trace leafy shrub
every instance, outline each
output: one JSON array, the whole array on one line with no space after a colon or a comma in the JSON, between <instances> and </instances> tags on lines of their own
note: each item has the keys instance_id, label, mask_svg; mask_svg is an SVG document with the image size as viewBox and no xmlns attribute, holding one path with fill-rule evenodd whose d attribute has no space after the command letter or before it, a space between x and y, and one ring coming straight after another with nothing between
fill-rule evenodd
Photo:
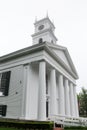
<instances>
[{"instance_id":1,"label":"leafy shrub","mask_svg":"<svg viewBox=\"0 0 87 130\"><path fill-rule=\"evenodd\" d=\"M9 119L3 119L1 120L0 121L0 127L7 127L11 128L9 127L13 128L24 129L38 129L41 130L39 129L48 130L53 130L53 122L39 121L29 121L21 120L17 120L11 119L13 120Z\"/></svg>"}]
</instances>

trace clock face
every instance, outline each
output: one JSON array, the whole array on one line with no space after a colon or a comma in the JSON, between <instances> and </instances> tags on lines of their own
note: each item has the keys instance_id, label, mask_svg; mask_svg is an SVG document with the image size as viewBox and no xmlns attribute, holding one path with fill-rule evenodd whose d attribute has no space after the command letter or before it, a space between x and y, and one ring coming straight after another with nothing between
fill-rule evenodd
<instances>
[{"instance_id":1,"label":"clock face","mask_svg":"<svg viewBox=\"0 0 87 130\"><path fill-rule=\"evenodd\" d=\"M40 30L42 30L44 27L44 25L41 25L37 28Z\"/></svg>"}]
</instances>

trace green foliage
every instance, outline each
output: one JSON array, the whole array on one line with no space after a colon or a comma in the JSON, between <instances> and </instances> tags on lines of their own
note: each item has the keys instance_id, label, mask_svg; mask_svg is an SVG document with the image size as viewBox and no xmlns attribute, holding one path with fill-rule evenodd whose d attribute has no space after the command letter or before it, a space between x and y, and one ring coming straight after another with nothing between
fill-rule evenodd
<instances>
[{"instance_id":1,"label":"green foliage","mask_svg":"<svg viewBox=\"0 0 87 130\"><path fill-rule=\"evenodd\" d=\"M14 128L7 128L1 127L0 130L18 130ZM22 129L21 128L21 130L22 130Z\"/></svg>"},{"instance_id":2,"label":"green foliage","mask_svg":"<svg viewBox=\"0 0 87 130\"><path fill-rule=\"evenodd\" d=\"M49 130L53 130L53 122L39 121L30 121L20 120L16 120L10 119L12 120L6 119L1 119L0 122L0 127L2 127L7 128L5 127L10 128L22 129L26 130L27 129L37 129L40 130L38 129Z\"/></svg>"},{"instance_id":3,"label":"green foliage","mask_svg":"<svg viewBox=\"0 0 87 130\"><path fill-rule=\"evenodd\" d=\"M87 90L83 87L81 92L80 92L78 96L79 106L79 112L80 116L87 117Z\"/></svg>"}]
</instances>

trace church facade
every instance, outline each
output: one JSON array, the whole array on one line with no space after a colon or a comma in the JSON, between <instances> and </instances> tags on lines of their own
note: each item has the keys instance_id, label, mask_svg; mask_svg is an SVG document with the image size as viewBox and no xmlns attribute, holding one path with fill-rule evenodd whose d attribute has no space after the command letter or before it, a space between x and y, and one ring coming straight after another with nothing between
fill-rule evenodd
<instances>
[{"instance_id":1,"label":"church facade","mask_svg":"<svg viewBox=\"0 0 87 130\"><path fill-rule=\"evenodd\" d=\"M74 117L79 117L77 100L76 89L76 80L78 79L78 75L75 68L68 51L67 48L57 45L57 39L54 33L55 29L54 25L48 17L47 17L35 22L35 32L32 36L33 41L33 45L29 47L23 49L4 56L0 57L0 117L17 119L38 120L45 121L49 118L51 121L51 117L55 115L60 115Z\"/></svg>"}]
</instances>

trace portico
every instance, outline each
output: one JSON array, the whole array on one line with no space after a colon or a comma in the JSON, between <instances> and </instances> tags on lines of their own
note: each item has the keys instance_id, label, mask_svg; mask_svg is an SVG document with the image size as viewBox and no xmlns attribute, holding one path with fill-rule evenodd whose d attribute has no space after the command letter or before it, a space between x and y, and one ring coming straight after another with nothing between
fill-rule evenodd
<instances>
[{"instance_id":1,"label":"portico","mask_svg":"<svg viewBox=\"0 0 87 130\"><path fill-rule=\"evenodd\" d=\"M38 109L39 107L38 116L39 114L38 119L41 120L46 120L46 118L49 118L54 115L58 115L59 114L64 116L64 115L66 116L77 117L79 116L78 113L77 99L75 87L75 83L74 83L67 78L66 79L65 75L59 72L54 68L51 66L49 67L46 62L45 59L44 61L40 61L39 64L39 104ZM45 85L48 85L48 89L49 101L48 99L49 105L48 110L46 110L47 106L46 108L46 88L47 86ZM46 84L46 74L48 75L49 79L48 84ZM48 111L48 117L46 117L46 111ZM58 96L58 103L57 100L57 94ZM58 85L57 83L58 80Z\"/></svg>"}]
</instances>

